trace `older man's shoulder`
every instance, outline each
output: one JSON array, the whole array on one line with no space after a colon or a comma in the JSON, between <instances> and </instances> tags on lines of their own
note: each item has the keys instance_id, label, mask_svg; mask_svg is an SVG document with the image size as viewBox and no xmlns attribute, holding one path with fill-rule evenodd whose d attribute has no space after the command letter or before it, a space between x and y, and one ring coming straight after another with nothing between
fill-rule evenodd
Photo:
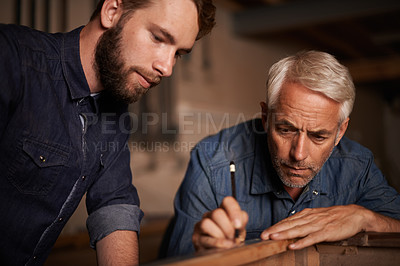
<instances>
[{"instance_id":1,"label":"older man's shoulder","mask_svg":"<svg viewBox=\"0 0 400 266\"><path fill-rule=\"evenodd\" d=\"M357 142L346 137L343 137L339 143L335 148L333 152L331 157L353 158L361 160L369 160L373 157L373 153L366 147Z\"/></svg>"}]
</instances>

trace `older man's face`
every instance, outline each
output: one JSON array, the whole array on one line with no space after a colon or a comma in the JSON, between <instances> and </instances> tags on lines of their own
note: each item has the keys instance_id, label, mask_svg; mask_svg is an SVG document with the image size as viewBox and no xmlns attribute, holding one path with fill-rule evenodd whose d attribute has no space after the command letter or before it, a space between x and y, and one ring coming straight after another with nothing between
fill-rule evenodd
<instances>
[{"instance_id":1,"label":"older man's face","mask_svg":"<svg viewBox=\"0 0 400 266\"><path fill-rule=\"evenodd\" d=\"M287 83L283 87L275 110L264 110L267 106L263 105L263 113L270 112L270 116L267 129L268 135L268 143L274 166L283 184L289 187L293 187L298 188L306 186L319 171L330 155L335 145L337 145L347 128L348 119L339 127L338 123L339 117L340 104L330 99L319 93L312 91L301 85L292 83Z\"/></svg>"}]
</instances>

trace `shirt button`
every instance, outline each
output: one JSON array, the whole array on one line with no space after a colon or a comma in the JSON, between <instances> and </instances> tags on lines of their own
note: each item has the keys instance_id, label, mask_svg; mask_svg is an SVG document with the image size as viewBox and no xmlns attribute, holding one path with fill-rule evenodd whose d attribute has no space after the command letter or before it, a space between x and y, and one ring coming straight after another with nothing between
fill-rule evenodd
<instances>
[{"instance_id":1,"label":"shirt button","mask_svg":"<svg viewBox=\"0 0 400 266\"><path fill-rule=\"evenodd\" d=\"M46 158L44 156L41 155L40 154L39 159L43 164L46 160Z\"/></svg>"},{"instance_id":2,"label":"shirt button","mask_svg":"<svg viewBox=\"0 0 400 266\"><path fill-rule=\"evenodd\" d=\"M62 222L63 220L63 218L61 216L59 219L59 222Z\"/></svg>"},{"instance_id":3,"label":"shirt button","mask_svg":"<svg viewBox=\"0 0 400 266\"><path fill-rule=\"evenodd\" d=\"M292 211L291 212L292 215L296 213L296 211L294 210Z\"/></svg>"},{"instance_id":4,"label":"shirt button","mask_svg":"<svg viewBox=\"0 0 400 266\"><path fill-rule=\"evenodd\" d=\"M82 177L82 180L85 180L86 178L86 176L84 174Z\"/></svg>"},{"instance_id":5,"label":"shirt button","mask_svg":"<svg viewBox=\"0 0 400 266\"><path fill-rule=\"evenodd\" d=\"M314 191L312 192L314 195L318 195L320 193L316 190L312 190Z\"/></svg>"}]
</instances>

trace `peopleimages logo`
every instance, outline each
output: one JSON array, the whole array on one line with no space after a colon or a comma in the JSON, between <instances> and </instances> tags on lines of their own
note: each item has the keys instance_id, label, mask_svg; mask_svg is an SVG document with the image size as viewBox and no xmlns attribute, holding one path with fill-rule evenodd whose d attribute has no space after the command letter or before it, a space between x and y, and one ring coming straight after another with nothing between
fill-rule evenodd
<instances>
[{"instance_id":1,"label":"peopleimages logo","mask_svg":"<svg viewBox=\"0 0 400 266\"><path fill-rule=\"evenodd\" d=\"M101 128L103 134L115 134L121 132L125 134L133 134L133 140L123 143L113 141L107 142L95 142L89 143L84 147L89 151L94 149L104 153L113 151L128 150L135 152L187 152L192 150L200 139L198 136L204 137L218 132L223 129L227 128L231 131L239 130L246 130L258 134L265 134L264 129L260 123L247 123L245 127L235 127L233 126L257 118L261 117L261 113L257 113L250 117L242 113L235 115L228 113L219 114L211 113L189 112L182 112L177 114L177 121L172 122L167 113L142 113L138 116L135 112L126 112L119 116L114 113L104 113L99 116L84 114L85 120L88 127L100 124ZM285 114L275 112L270 115L268 124L272 125L282 123L280 116L285 117ZM210 145L206 148L213 150L222 149L228 149L221 143L210 143L202 142L202 145ZM191 134L197 136L188 138L193 139L197 141L178 141L179 137L171 135L186 135ZM318 114L308 120L318 119Z\"/></svg>"},{"instance_id":2,"label":"peopleimages logo","mask_svg":"<svg viewBox=\"0 0 400 266\"><path fill-rule=\"evenodd\" d=\"M172 142L164 141L129 141L122 146L122 149L128 149L133 152L188 152L192 150L195 146L197 142L176 141ZM120 143L113 142L109 142L105 143L103 142L101 143L95 143L95 149L103 153L108 152L115 152L121 149Z\"/></svg>"},{"instance_id":3,"label":"peopleimages logo","mask_svg":"<svg viewBox=\"0 0 400 266\"><path fill-rule=\"evenodd\" d=\"M121 132L125 134L133 134L137 133L145 135L156 131L164 135L174 135L181 134L185 135L190 134L206 135L215 133L223 129L246 121L261 116L259 112L250 117L242 113L234 115L228 113L218 114L207 112L180 112L171 120L171 116L166 113L144 113L138 114L131 112L126 112L121 115L114 113L102 113L99 117L95 114L85 114L85 118L88 126L94 125L101 122L101 130L103 134L116 134L117 132Z\"/></svg>"},{"instance_id":4,"label":"peopleimages logo","mask_svg":"<svg viewBox=\"0 0 400 266\"><path fill-rule=\"evenodd\" d=\"M133 152L189 152L196 146L197 142L193 141L175 141L171 142L165 141L130 141L126 143L114 142L101 142L93 143L92 142L93 146L89 145L87 147L88 152L92 148L93 148L102 153L113 152L117 152L121 150L129 150ZM228 151L229 147L222 143L213 142L209 142L203 141L202 144L203 148L215 150L224 150Z\"/></svg>"}]
</instances>

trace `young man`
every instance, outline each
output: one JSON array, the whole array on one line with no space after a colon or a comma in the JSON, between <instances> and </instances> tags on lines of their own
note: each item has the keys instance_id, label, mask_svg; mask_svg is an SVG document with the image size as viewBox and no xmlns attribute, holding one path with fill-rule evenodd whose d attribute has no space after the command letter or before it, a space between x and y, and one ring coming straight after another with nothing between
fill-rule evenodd
<instances>
[{"instance_id":1,"label":"young man","mask_svg":"<svg viewBox=\"0 0 400 266\"><path fill-rule=\"evenodd\" d=\"M130 153L127 144L130 122L127 115L127 103L136 101L148 90L159 83L162 78L170 75L178 57L189 52L197 39L210 32L214 24L215 9L210 0L105 0L100 2L88 25L64 34L49 34L14 25L0 25L0 78L2 87L0 95L0 203L0 265L42 265L59 234L85 194L89 217L87 223L92 245L96 249L99 264L129 265L138 263L138 251L137 234L142 216L137 193L131 182Z\"/></svg>"},{"instance_id":2,"label":"young man","mask_svg":"<svg viewBox=\"0 0 400 266\"><path fill-rule=\"evenodd\" d=\"M277 240L299 238L297 242L290 245L289 249L300 249L318 242L342 240L362 231L400 232L400 195L388 184L380 171L374 163L372 153L360 145L344 137L355 98L355 89L348 70L329 54L313 51L300 53L282 60L272 66L267 83L267 102L261 103L262 119L255 119L224 130L203 140L194 148L185 178L175 198L175 218L167 252L169 256L186 254L198 250L213 248L228 248L235 245L235 229L239 230L239 240L258 238ZM232 197L230 161L235 163L236 172L235 176L236 200Z\"/></svg>"}]
</instances>

